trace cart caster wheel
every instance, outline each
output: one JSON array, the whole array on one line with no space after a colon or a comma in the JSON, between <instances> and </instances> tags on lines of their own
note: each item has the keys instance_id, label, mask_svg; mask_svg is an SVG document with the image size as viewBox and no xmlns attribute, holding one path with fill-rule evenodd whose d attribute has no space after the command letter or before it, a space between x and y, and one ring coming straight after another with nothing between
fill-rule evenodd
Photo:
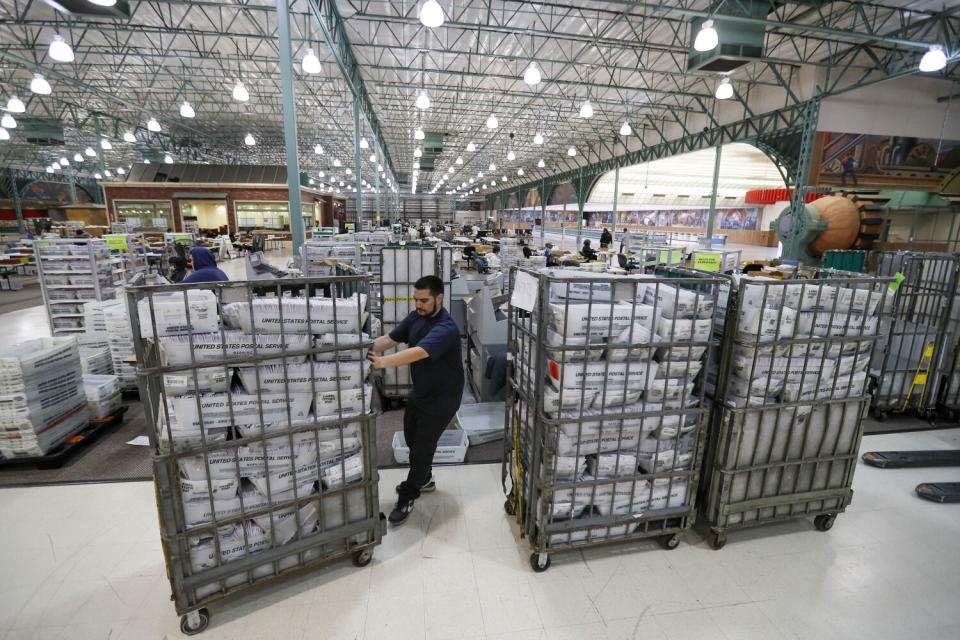
<instances>
[{"instance_id":1,"label":"cart caster wheel","mask_svg":"<svg viewBox=\"0 0 960 640\"><path fill-rule=\"evenodd\" d=\"M719 532L711 532L709 539L709 543L711 547L715 550L719 550L723 548L727 541L727 537L725 533Z\"/></svg>"},{"instance_id":2,"label":"cart caster wheel","mask_svg":"<svg viewBox=\"0 0 960 640\"><path fill-rule=\"evenodd\" d=\"M530 565L534 572L541 573L546 571L551 565L551 557L547 554L532 553L530 556Z\"/></svg>"},{"instance_id":3,"label":"cart caster wheel","mask_svg":"<svg viewBox=\"0 0 960 640\"><path fill-rule=\"evenodd\" d=\"M203 632L209 626L209 613L206 608L202 608L182 616L180 623L180 629L183 634L188 635L195 635ZM191 616L196 619L191 621Z\"/></svg>"},{"instance_id":4,"label":"cart caster wheel","mask_svg":"<svg viewBox=\"0 0 960 640\"><path fill-rule=\"evenodd\" d=\"M667 550L671 550L675 549L679 546L680 542L680 534L673 534L658 537L658 542L663 548Z\"/></svg>"},{"instance_id":5,"label":"cart caster wheel","mask_svg":"<svg viewBox=\"0 0 960 640\"><path fill-rule=\"evenodd\" d=\"M353 554L351 559L354 566L357 567L364 567L370 564L373 558L373 550L364 549Z\"/></svg>"},{"instance_id":6,"label":"cart caster wheel","mask_svg":"<svg viewBox=\"0 0 960 640\"><path fill-rule=\"evenodd\" d=\"M507 499L504 503L504 510L507 515L512 516L516 516L516 507L514 503L511 499Z\"/></svg>"},{"instance_id":7,"label":"cart caster wheel","mask_svg":"<svg viewBox=\"0 0 960 640\"><path fill-rule=\"evenodd\" d=\"M831 529L836 519L836 514L823 514L815 517L814 523L815 527L818 531L825 532Z\"/></svg>"}]
</instances>

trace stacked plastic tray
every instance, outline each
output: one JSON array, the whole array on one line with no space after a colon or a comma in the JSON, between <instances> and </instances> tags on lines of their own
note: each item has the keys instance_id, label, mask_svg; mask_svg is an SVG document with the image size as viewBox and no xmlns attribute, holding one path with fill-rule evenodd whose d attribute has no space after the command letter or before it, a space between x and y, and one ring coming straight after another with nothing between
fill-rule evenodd
<instances>
[{"instance_id":1,"label":"stacked plastic tray","mask_svg":"<svg viewBox=\"0 0 960 640\"><path fill-rule=\"evenodd\" d=\"M37 257L38 273L52 334L56 336L86 331L85 319L82 305L89 301L115 298L121 279L121 271L112 264L109 246L101 239L46 239L34 241L34 249Z\"/></svg>"}]
</instances>

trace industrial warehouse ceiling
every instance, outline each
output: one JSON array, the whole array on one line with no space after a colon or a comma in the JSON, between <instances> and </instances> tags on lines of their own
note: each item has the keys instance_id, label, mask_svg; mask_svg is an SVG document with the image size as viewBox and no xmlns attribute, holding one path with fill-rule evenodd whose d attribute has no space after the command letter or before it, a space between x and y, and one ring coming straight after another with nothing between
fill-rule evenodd
<instances>
[{"instance_id":1,"label":"industrial warehouse ceiling","mask_svg":"<svg viewBox=\"0 0 960 640\"><path fill-rule=\"evenodd\" d=\"M806 70L830 71L824 91L834 92L914 72L927 44L944 44L951 62L934 76L957 81L960 8L951 2L916 0L847 1L713 0L551 3L440 0L446 22L433 30L418 20L421 2L294 2L289 4L300 167L319 182L354 184L345 169L354 167L354 91L362 95L363 178L373 181L378 165L408 193L415 161L421 162L418 192L444 194L467 183L458 195L488 183L485 193L580 166L659 139L657 132L703 118L722 122L715 91L725 69L735 90L728 109L745 115L801 100L791 89ZM62 157L81 175L116 169L141 160L188 162L286 164L277 14L275 2L176 2L163 0L120 2L107 10L85 0L0 0L0 108L15 94L25 102L26 113L11 114L20 124L0 146L0 166L40 171ZM702 19L716 18L723 43L731 32L753 31L760 48L718 61L688 59ZM57 33L74 48L74 62L55 62L48 48ZM28 88L38 72L50 83L50 95L36 95ZM311 48L321 63L319 73L307 73L302 60ZM83 151L98 146L98 131L113 147L90 159ZM533 60L543 81L532 87L522 77ZM232 97L239 79L250 94L246 103ZM430 108L419 110L414 104L421 92L429 96ZM192 119L179 115L185 99L196 112ZM593 107L593 117L579 116L585 100ZM151 117L161 126L159 133L146 128ZM418 126L426 132L423 142L413 138ZM631 126L629 135L619 134L625 120ZM492 114L498 127L486 126Z\"/></svg>"}]
</instances>

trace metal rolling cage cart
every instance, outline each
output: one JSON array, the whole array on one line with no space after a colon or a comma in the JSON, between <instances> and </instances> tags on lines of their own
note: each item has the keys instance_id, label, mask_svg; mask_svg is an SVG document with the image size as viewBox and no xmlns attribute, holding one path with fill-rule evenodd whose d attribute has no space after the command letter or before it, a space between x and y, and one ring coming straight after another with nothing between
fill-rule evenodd
<instances>
[{"instance_id":1,"label":"metal rolling cage cart","mask_svg":"<svg viewBox=\"0 0 960 640\"><path fill-rule=\"evenodd\" d=\"M147 415L162 545L175 608L181 619L181 631L190 635L203 631L209 623L208 605L348 555L357 566L366 566L385 532L385 520L379 510L373 389L366 381L369 370L363 357L373 343L361 332L368 319L366 276L334 276L330 277L127 288L127 300L137 356L140 391Z\"/></svg>"},{"instance_id":2,"label":"metal rolling cage cart","mask_svg":"<svg viewBox=\"0 0 960 640\"><path fill-rule=\"evenodd\" d=\"M716 550L724 546L728 530L814 515L816 528L826 532L852 499L851 486L869 398L867 391L867 368L879 325L879 313L888 299L890 279L822 269L808 277L785 280L742 276L720 303L727 308L722 352L718 371L710 372L715 409L700 501L701 513L710 528L710 543Z\"/></svg>"},{"instance_id":3,"label":"metal rolling cage cart","mask_svg":"<svg viewBox=\"0 0 960 640\"><path fill-rule=\"evenodd\" d=\"M71 238L67 239L41 239L33 242L42 294L51 330L51 335L56 336L83 332L87 330L83 305L88 302L114 299L122 282L120 274L111 264L110 250L106 242L100 239Z\"/></svg>"},{"instance_id":4,"label":"metal rolling cage cart","mask_svg":"<svg viewBox=\"0 0 960 640\"><path fill-rule=\"evenodd\" d=\"M938 404L939 413L952 422L960 421L960 276L958 276L958 282L951 296L951 303L947 321L946 346L944 356L941 360L941 365L943 369L943 379Z\"/></svg>"},{"instance_id":5,"label":"metal rolling cage cart","mask_svg":"<svg viewBox=\"0 0 960 640\"><path fill-rule=\"evenodd\" d=\"M704 402L699 373L710 365L714 308L721 277L663 266L654 275L614 276L562 270L546 272L519 269L515 275L517 289L535 287L537 302L529 311L510 305L509 341L513 363L506 407L506 430L503 475L507 513L516 517L532 548L531 567L537 572L548 569L552 553L614 542L656 537L664 548L674 549L695 518L695 498L710 409Z\"/></svg>"},{"instance_id":6,"label":"metal rolling cage cart","mask_svg":"<svg viewBox=\"0 0 960 640\"><path fill-rule=\"evenodd\" d=\"M449 310L451 300L452 248L444 243L437 245L426 243L391 243L380 250L381 299L380 304L381 335L388 335L415 307L413 296L413 285L421 277L431 275L439 276L444 284L444 307ZM383 375L377 377L384 408L388 408L392 400L406 399L409 395L412 384L408 368L383 370ZM384 353L389 354L404 349L406 345L399 345L396 349Z\"/></svg>"},{"instance_id":7,"label":"metal rolling cage cart","mask_svg":"<svg viewBox=\"0 0 960 640\"><path fill-rule=\"evenodd\" d=\"M946 382L949 396L949 371L956 334L951 318L958 313L954 308L960 272L960 255L945 253L884 252L877 255L876 274L883 277L895 277L901 273L903 279L891 301L881 312L880 333L883 338L875 347L870 368L876 382L872 407L876 419L884 421L889 413L901 413L913 408L921 417L930 418L935 414L942 384Z\"/></svg>"}]
</instances>

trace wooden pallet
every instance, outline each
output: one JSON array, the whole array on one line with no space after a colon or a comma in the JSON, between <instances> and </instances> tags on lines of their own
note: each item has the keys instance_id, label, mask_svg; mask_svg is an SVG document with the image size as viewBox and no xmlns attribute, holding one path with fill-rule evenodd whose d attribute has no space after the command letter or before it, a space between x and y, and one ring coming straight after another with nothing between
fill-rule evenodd
<instances>
[{"instance_id":1,"label":"wooden pallet","mask_svg":"<svg viewBox=\"0 0 960 640\"><path fill-rule=\"evenodd\" d=\"M106 432L121 424L128 407L122 405L112 414L102 419L91 420L86 428L70 436L62 443L43 456L36 456L9 458L0 458L0 468L4 468L27 465L42 469L59 469L74 455L81 449L94 441Z\"/></svg>"}]
</instances>

